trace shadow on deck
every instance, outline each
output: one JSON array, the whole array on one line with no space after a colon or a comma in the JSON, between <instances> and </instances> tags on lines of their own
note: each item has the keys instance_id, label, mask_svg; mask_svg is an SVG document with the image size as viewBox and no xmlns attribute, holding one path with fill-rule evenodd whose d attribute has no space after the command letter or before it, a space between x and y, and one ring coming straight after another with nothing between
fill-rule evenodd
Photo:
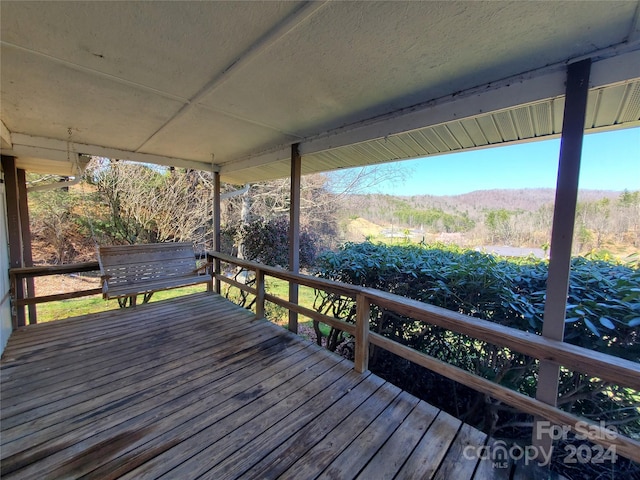
<instances>
[{"instance_id":1,"label":"shadow on deck","mask_svg":"<svg viewBox=\"0 0 640 480\"><path fill-rule=\"evenodd\" d=\"M351 363L264 320L214 294L203 293L126 309L24 327L13 333L2 359L1 478L212 478L340 478L434 478L463 480L469 478L509 478L510 471L494 468L490 461L467 460L462 452L467 445L480 446L487 440L484 434L371 374L357 374Z\"/></svg>"}]
</instances>

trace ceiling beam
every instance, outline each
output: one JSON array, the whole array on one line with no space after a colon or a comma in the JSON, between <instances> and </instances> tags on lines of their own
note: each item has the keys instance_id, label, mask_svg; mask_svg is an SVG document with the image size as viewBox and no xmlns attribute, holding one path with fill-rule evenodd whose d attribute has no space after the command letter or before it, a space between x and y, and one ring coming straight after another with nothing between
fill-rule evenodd
<instances>
[{"instance_id":1,"label":"ceiling beam","mask_svg":"<svg viewBox=\"0 0 640 480\"><path fill-rule=\"evenodd\" d=\"M2 150L3 154L19 156L24 156L55 160L62 160L68 158L69 151L81 154L146 163L207 171L218 171L219 167L209 163L191 160L145 153L135 152L102 146L85 144L74 142L70 144L63 140L19 134L12 134L13 148L6 151Z\"/></svg>"},{"instance_id":2,"label":"ceiling beam","mask_svg":"<svg viewBox=\"0 0 640 480\"><path fill-rule=\"evenodd\" d=\"M12 142L11 133L4 123L0 119L0 144L1 148L12 148Z\"/></svg>"},{"instance_id":3,"label":"ceiling beam","mask_svg":"<svg viewBox=\"0 0 640 480\"><path fill-rule=\"evenodd\" d=\"M36 146L26 145L21 145L14 143L13 148L9 149L3 148L1 151L3 155L10 155L19 158L41 159L59 162L69 163L71 168L78 158L78 154L74 152L69 152Z\"/></svg>"},{"instance_id":4,"label":"ceiling beam","mask_svg":"<svg viewBox=\"0 0 640 480\"><path fill-rule=\"evenodd\" d=\"M227 173L233 172L268 164L283 160L289 158L291 154L291 146L287 144L271 150L263 152L255 156L250 156L240 160L221 163L220 168L220 172L223 176Z\"/></svg>"}]
</instances>

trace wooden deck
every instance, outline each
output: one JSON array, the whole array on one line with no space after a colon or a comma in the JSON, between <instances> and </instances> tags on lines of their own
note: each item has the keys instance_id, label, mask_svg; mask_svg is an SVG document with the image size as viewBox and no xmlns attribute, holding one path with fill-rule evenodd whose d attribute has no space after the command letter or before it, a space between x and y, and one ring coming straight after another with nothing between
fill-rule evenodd
<instances>
[{"instance_id":1,"label":"wooden deck","mask_svg":"<svg viewBox=\"0 0 640 480\"><path fill-rule=\"evenodd\" d=\"M486 435L373 375L354 373L351 363L251 314L214 294L203 293L126 309L25 327L13 334L3 356L1 367L1 471L2 479L117 478L225 479L230 478L335 478L339 479L428 478L464 480L470 478L509 478L510 471L492 468L492 463L465 459L462 453L466 445L483 445Z\"/></svg>"}]
</instances>

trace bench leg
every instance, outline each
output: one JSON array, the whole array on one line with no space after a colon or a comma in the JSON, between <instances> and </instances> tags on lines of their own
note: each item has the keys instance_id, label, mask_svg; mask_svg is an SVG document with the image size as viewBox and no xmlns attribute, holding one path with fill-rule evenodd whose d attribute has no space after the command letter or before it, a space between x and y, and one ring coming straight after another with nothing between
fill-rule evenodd
<instances>
[{"instance_id":1,"label":"bench leg","mask_svg":"<svg viewBox=\"0 0 640 480\"><path fill-rule=\"evenodd\" d=\"M143 300L143 304L144 304L148 303L152 296L154 292L149 292L151 293L144 294Z\"/></svg>"},{"instance_id":2,"label":"bench leg","mask_svg":"<svg viewBox=\"0 0 640 480\"><path fill-rule=\"evenodd\" d=\"M130 307L131 306L135 306L136 304L136 299L137 297L135 295L133 296L118 298L119 307L122 308L126 308L128 303Z\"/></svg>"}]
</instances>

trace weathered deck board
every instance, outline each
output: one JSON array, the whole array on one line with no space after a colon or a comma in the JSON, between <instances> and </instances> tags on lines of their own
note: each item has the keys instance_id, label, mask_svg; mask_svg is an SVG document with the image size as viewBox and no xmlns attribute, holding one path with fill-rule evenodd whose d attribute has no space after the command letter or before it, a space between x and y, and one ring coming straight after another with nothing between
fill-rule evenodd
<instances>
[{"instance_id":1,"label":"weathered deck board","mask_svg":"<svg viewBox=\"0 0 640 480\"><path fill-rule=\"evenodd\" d=\"M486 435L470 426L463 423L447 453L434 478L438 480L444 480L455 479L460 480L473 478L473 475L479 460L473 456L465 456L464 451L465 447L470 446L483 445L486 440Z\"/></svg>"},{"instance_id":2,"label":"weathered deck board","mask_svg":"<svg viewBox=\"0 0 640 480\"><path fill-rule=\"evenodd\" d=\"M492 468L473 460L465 461L460 452L467 445L483 445L486 436L370 373L356 374L351 363L252 315L215 294L201 293L170 300L22 328L11 336L1 366L2 389L0 471L2 478L46 479L51 478L205 478L216 479L255 478L454 478L472 478L477 469L480 478L491 478Z\"/></svg>"},{"instance_id":3,"label":"weathered deck board","mask_svg":"<svg viewBox=\"0 0 640 480\"><path fill-rule=\"evenodd\" d=\"M426 403L421 401L409 414L389 439L360 473L358 478L364 480L373 478L386 479L392 479L396 476L406 459L406 452L413 451L438 413L436 408Z\"/></svg>"}]
</instances>

